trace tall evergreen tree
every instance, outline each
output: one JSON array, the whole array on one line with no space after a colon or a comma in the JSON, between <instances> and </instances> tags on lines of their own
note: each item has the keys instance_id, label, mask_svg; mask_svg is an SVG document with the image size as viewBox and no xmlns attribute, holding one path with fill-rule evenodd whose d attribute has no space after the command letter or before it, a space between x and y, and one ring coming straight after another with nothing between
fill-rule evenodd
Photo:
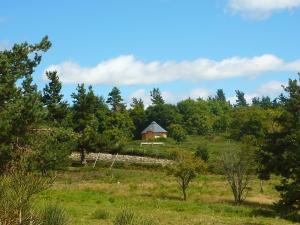
<instances>
[{"instance_id":1,"label":"tall evergreen tree","mask_svg":"<svg viewBox=\"0 0 300 225\"><path fill-rule=\"evenodd\" d=\"M113 113L114 112L116 112L124 110L126 108L121 95L121 91L116 87L113 87L113 88L109 94L108 93L108 98L106 102L107 103L111 105Z\"/></svg>"},{"instance_id":2,"label":"tall evergreen tree","mask_svg":"<svg viewBox=\"0 0 300 225\"><path fill-rule=\"evenodd\" d=\"M83 84L77 86L77 93L72 93L73 103L73 117L74 131L79 135L78 142L78 147L80 151L81 155L81 161L84 165L86 152L96 151L100 144L100 137L98 131L99 127L99 123L97 119L97 112L99 104L99 99L94 93L91 86L89 86L88 92L85 88Z\"/></svg>"},{"instance_id":3,"label":"tall evergreen tree","mask_svg":"<svg viewBox=\"0 0 300 225\"><path fill-rule=\"evenodd\" d=\"M153 105L163 105L165 102L163 98L159 89L160 88L154 88L150 93L152 104Z\"/></svg>"},{"instance_id":4,"label":"tall evergreen tree","mask_svg":"<svg viewBox=\"0 0 300 225\"><path fill-rule=\"evenodd\" d=\"M133 98L132 101L131 108L129 112L131 118L135 126L135 129L134 134L135 138L140 138L140 134L146 125L146 116L144 106L142 99Z\"/></svg>"},{"instance_id":5,"label":"tall evergreen tree","mask_svg":"<svg viewBox=\"0 0 300 225\"><path fill-rule=\"evenodd\" d=\"M223 89L219 89L218 88L217 93L215 97L215 99L219 101L224 102L226 101L225 93L224 93Z\"/></svg>"},{"instance_id":6,"label":"tall evergreen tree","mask_svg":"<svg viewBox=\"0 0 300 225\"><path fill-rule=\"evenodd\" d=\"M61 92L62 85L60 81L56 71L51 72L47 71L46 74L47 78L51 81L47 84L43 90L43 101L46 106L48 110L48 120L51 121L57 122L60 124L66 118L68 111L68 106L66 101L63 101L63 96Z\"/></svg>"},{"instance_id":7,"label":"tall evergreen tree","mask_svg":"<svg viewBox=\"0 0 300 225\"><path fill-rule=\"evenodd\" d=\"M43 110L40 100L41 95L37 91L36 85L32 84L32 79L31 75L42 59L41 52L45 52L50 48L51 44L47 37L44 37L40 43L32 45L27 43L16 44L9 50L0 51L0 135L0 169L4 168L10 160L13 160L16 156L21 154L20 151L29 148L28 135L32 130L38 127L41 121ZM21 86L16 84L23 79L23 82Z\"/></svg>"},{"instance_id":8,"label":"tall evergreen tree","mask_svg":"<svg viewBox=\"0 0 300 225\"><path fill-rule=\"evenodd\" d=\"M246 101L244 92L243 92L239 90L234 91L236 92L236 96L237 98L236 103L236 107L243 107L248 106L247 102Z\"/></svg>"},{"instance_id":9,"label":"tall evergreen tree","mask_svg":"<svg viewBox=\"0 0 300 225\"><path fill-rule=\"evenodd\" d=\"M266 142L259 154L263 166L260 173L265 174L274 173L282 177L281 184L275 188L281 193L281 199L278 204L280 210L284 209L285 213L294 213L300 210L300 86L297 80L289 80L289 85L283 89L288 93L285 98L282 94L282 99L284 111L276 120L282 129L275 130L267 135ZM300 73L299 75L299 82L300 80Z\"/></svg>"}]
</instances>

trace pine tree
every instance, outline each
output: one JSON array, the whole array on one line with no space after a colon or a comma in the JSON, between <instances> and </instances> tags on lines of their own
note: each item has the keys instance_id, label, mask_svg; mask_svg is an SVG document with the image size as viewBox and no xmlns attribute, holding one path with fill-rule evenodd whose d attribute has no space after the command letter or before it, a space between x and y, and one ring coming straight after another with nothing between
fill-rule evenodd
<instances>
[{"instance_id":1,"label":"pine tree","mask_svg":"<svg viewBox=\"0 0 300 225\"><path fill-rule=\"evenodd\" d=\"M247 103L244 94L245 96L244 92L238 90L234 91L236 92L236 96L237 98L236 103L236 107L245 107L249 105Z\"/></svg>"},{"instance_id":2,"label":"pine tree","mask_svg":"<svg viewBox=\"0 0 300 225\"><path fill-rule=\"evenodd\" d=\"M145 127L146 123L146 116L144 106L142 99L133 98L132 101L131 108L129 112L131 118L135 126L135 128L134 135L136 139L140 138L141 135L140 134L142 130Z\"/></svg>"},{"instance_id":3,"label":"pine tree","mask_svg":"<svg viewBox=\"0 0 300 225\"><path fill-rule=\"evenodd\" d=\"M113 87L112 91L110 92L108 96L109 96L106 102L107 103L111 105L113 113L114 112L118 112L124 110L126 108L122 98L120 90L116 87Z\"/></svg>"},{"instance_id":4,"label":"pine tree","mask_svg":"<svg viewBox=\"0 0 300 225\"><path fill-rule=\"evenodd\" d=\"M287 92L287 97L282 96L283 107L284 111L277 119L276 121L281 128L269 133L266 138L266 142L259 153L262 165L261 170L261 174L266 178L269 173L274 173L282 177L281 184L275 188L281 193L281 199L278 204L278 208L282 210L286 213L294 213L300 210L300 131L300 86L297 80L289 80L289 85L283 89ZM299 76L299 82L300 80L300 74Z\"/></svg>"},{"instance_id":5,"label":"pine tree","mask_svg":"<svg viewBox=\"0 0 300 225\"><path fill-rule=\"evenodd\" d=\"M218 89L217 91L217 95L216 93L215 99L222 102L226 102L226 99L225 94L223 90L224 89Z\"/></svg>"},{"instance_id":6,"label":"pine tree","mask_svg":"<svg viewBox=\"0 0 300 225\"><path fill-rule=\"evenodd\" d=\"M152 105L163 105L165 102L163 98L159 89L160 88L154 88L150 93L151 97Z\"/></svg>"},{"instance_id":7,"label":"pine tree","mask_svg":"<svg viewBox=\"0 0 300 225\"><path fill-rule=\"evenodd\" d=\"M78 142L78 147L80 151L81 155L81 161L84 165L86 152L96 151L100 143L100 139L98 131L99 127L99 123L96 116L99 105L99 99L94 93L91 86L89 86L88 92L85 88L83 84L77 86L77 93L72 93L73 103L73 117L74 131L79 135Z\"/></svg>"},{"instance_id":8,"label":"pine tree","mask_svg":"<svg viewBox=\"0 0 300 225\"><path fill-rule=\"evenodd\" d=\"M41 96L37 89L36 85L32 84L32 74L41 61L41 52L45 52L50 48L51 44L47 37L44 37L40 43L33 45L27 43L17 44L14 45L11 50L0 51L0 136L0 170L4 168L8 163L20 154L20 150L29 149L28 135L35 129L38 128L44 115L44 111L41 102ZM21 87L16 84L22 80L23 80Z\"/></svg>"},{"instance_id":9,"label":"pine tree","mask_svg":"<svg viewBox=\"0 0 300 225\"><path fill-rule=\"evenodd\" d=\"M60 81L56 71L51 72L47 71L46 75L50 82L45 87L43 90L43 102L46 106L48 110L48 114L47 118L49 121L53 121L59 124L66 118L68 111L68 106L67 102L63 101L63 96L61 93L62 85Z\"/></svg>"}]
</instances>

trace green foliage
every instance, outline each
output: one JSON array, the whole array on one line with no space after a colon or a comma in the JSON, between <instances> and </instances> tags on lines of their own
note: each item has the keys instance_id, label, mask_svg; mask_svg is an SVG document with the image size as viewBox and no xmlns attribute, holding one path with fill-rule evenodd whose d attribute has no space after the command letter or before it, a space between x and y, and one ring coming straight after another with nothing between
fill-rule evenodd
<instances>
[{"instance_id":1,"label":"green foliage","mask_svg":"<svg viewBox=\"0 0 300 225\"><path fill-rule=\"evenodd\" d=\"M122 111L126 108L124 102L123 104L123 99L122 99L120 90L116 87L113 87L112 91L110 92L108 96L109 96L106 102L107 103L111 105L112 109L113 112L117 112Z\"/></svg>"},{"instance_id":2,"label":"green foliage","mask_svg":"<svg viewBox=\"0 0 300 225\"><path fill-rule=\"evenodd\" d=\"M219 89L218 88L217 93L215 97L215 100L223 102L226 102L226 99L225 94L223 90L224 89Z\"/></svg>"},{"instance_id":3,"label":"green foliage","mask_svg":"<svg viewBox=\"0 0 300 225\"><path fill-rule=\"evenodd\" d=\"M171 137L178 143L179 143L183 142L186 138L186 132L185 130L181 125L177 124L174 124L170 125L169 129L169 133L170 137Z\"/></svg>"},{"instance_id":4,"label":"green foliage","mask_svg":"<svg viewBox=\"0 0 300 225\"><path fill-rule=\"evenodd\" d=\"M165 128L169 127L172 124L180 124L182 120L182 116L178 113L176 106L169 104L157 104L159 105L154 105L150 106L146 109L146 113L147 123L145 124L149 124L153 121L155 121L160 125Z\"/></svg>"},{"instance_id":5,"label":"green foliage","mask_svg":"<svg viewBox=\"0 0 300 225\"><path fill-rule=\"evenodd\" d=\"M76 134L71 131L73 130L61 128L53 128L48 130L47 130L36 133L31 137L31 144L35 153L34 155L34 159L33 163L36 169L40 170L43 175L47 175L49 171L53 170L62 169L66 168L70 163L69 155L71 154L71 150L75 149L77 138Z\"/></svg>"},{"instance_id":6,"label":"green foliage","mask_svg":"<svg viewBox=\"0 0 300 225\"><path fill-rule=\"evenodd\" d=\"M238 149L226 149L221 153L219 162L222 170L226 178L234 196L234 200L236 204L241 204L245 200L247 191L249 187L249 183L251 175L254 171L255 167L255 160L253 147L245 146Z\"/></svg>"},{"instance_id":7,"label":"green foliage","mask_svg":"<svg viewBox=\"0 0 300 225\"><path fill-rule=\"evenodd\" d=\"M231 137L237 140L241 140L244 136L253 136L254 140L253 138L254 143L252 144L257 144L261 142L263 139L267 131L267 127L266 123L269 119L267 116L266 111L260 108L254 107L242 107L240 108L236 108L236 109L232 111L231 130L230 129L231 135Z\"/></svg>"},{"instance_id":8,"label":"green foliage","mask_svg":"<svg viewBox=\"0 0 300 225\"><path fill-rule=\"evenodd\" d=\"M91 86L88 88L87 92L83 84L77 86L77 93L72 93L73 101L73 118L74 130L78 135L78 147L81 153L81 162L85 164L85 152L95 152L100 145L101 147L100 136L98 133L99 127L100 125L98 119L97 121L97 116L99 116L98 112L103 109L102 99L95 95Z\"/></svg>"},{"instance_id":9,"label":"green foliage","mask_svg":"<svg viewBox=\"0 0 300 225\"><path fill-rule=\"evenodd\" d=\"M159 89L160 88L153 88L153 89L150 93L152 104L153 105L161 105L165 104L165 102L163 98Z\"/></svg>"},{"instance_id":10,"label":"green foliage","mask_svg":"<svg viewBox=\"0 0 300 225\"><path fill-rule=\"evenodd\" d=\"M33 205L35 196L39 193L49 188L53 181L53 178L46 178L30 173L25 172L24 168L20 167L16 167L18 168L13 168L10 172L0 177L0 224L18 224L31 225L29 224L37 225L38 217L37 213L33 209Z\"/></svg>"},{"instance_id":11,"label":"green foliage","mask_svg":"<svg viewBox=\"0 0 300 225\"><path fill-rule=\"evenodd\" d=\"M68 106L67 102L63 101L63 96L61 92L62 85L60 81L56 71L52 72L46 71L46 75L50 82L45 87L43 90L43 95L42 99L45 106L47 107L48 111L48 113L47 118L49 122L59 123L57 125L61 124L66 118L68 113Z\"/></svg>"},{"instance_id":12,"label":"green foliage","mask_svg":"<svg viewBox=\"0 0 300 225\"><path fill-rule=\"evenodd\" d=\"M141 137L141 131L145 128L146 124L146 114L144 108L144 104L142 100L142 99L133 98L132 100L131 109L129 110L129 114L133 122L134 126L134 136L137 140L138 139Z\"/></svg>"},{"instance_id":13,"label":"green foliage","mask_svg":"<svg viewBox=\"0 0 300 225\"><path fill-rule=\"evenodd\" d=\"M237 98L235 107L244 107L248 106L248 105L246 101L244 92L243 92L239 90L234 91L236 92L236 96Z\"/></svg>"},{"instance_id":14,"label":"green foliage","mask_svg":"<svg viewBox=\"0 0 300 225\"><path fill-rule=\"evenodd\" d=\"M113 223L115 225L156 225L156 223L151 219L146 218L146 219L136 215L132 210L128 209L124 209L119 213L118 213Z\"/></svg>"},{"instance_id":15,"label":"green foliage","mask_svg":"<svg viewBox=\"0 0 300 225\"><path fill-rule=\"evenodd\" d=\"M195 153L195 156L198 157L205 162L207 162L209 158L209 155L208 150L206 145L202 146L198 146Z\"/></svg>"},{"instance_id":16,"label":"green foliage","mask_svg":"<svg viewBox=\"0 0 300 225\"><path fill-rule=\"evenodd\" d=\"M194 157L189 153L185 152L181 150L178 150L175 154L175 163L172 164L168 166L168 173L176 178L179 186L183 194L183 198L184 202L187 198L187 196L186 191L190 183L197 175L205 170L206 166L203 161Z\"/></svg>"},{"instance_id":17,"label":"green foliage","mask_svg":"<svg viewBox=\"0 0 300 225\"><path fill-rule=\"evenodd\" d=\"M177 106L179 112L182 116L182 119L185 130L190 134L197 135L195 134L204 135L208 133L209 133L211 129L211 125L209 119L209 113L208 115L209 110L208 105L202 100L198 100L196 101L191 99L187 99L178 103Z\"/></svg>"},{"instance_id":18,"label":"green foliage","mask_svg":"<svg viewBox=\"0 0 300 225\"><path fill-rule=\"evenodd\" d=\"M65 225L69 224L68 222L68 218L66 214L65 210L57 205L47 205L42 211L40 214L41 225Z\"/></svg>"},{"instance_id":19,"label":"green foliage","mask_svg":"<svg viewBox=\"0 0 300 225\"><path fill-rule=\"evenodd\" d=\"M32 129L38 127L41 123L46 114L41 101L41 95L37 90L37 86L32 83L32 74L35 68L41 62L41 52L45 52L50 48L51 44L46 36L40 43L33 45L26 43L14 45L11 50L5 50L0 52L0 125L0 161L1 169L3 170L9 161L13 160L14 150L17 148L28 148L28 136L32 131ZM17 83L22 81L21 85L17 85Z\"/></svg>"},{"instance_id":20,"label":"green foliage","mask_svg":"<svg viewBox=\"0 0 300 225\"><path fill-rule=\"evenodd\" d=\"M260 99L259 97L254 97L252 100L252 105L254 106L261 107L265 109L270 108L272 108L274 104L271 101L270 97L266 96L264 96Z\"/></svg>"},{"instance_id":21,"label":"green foliage","mask_svg":"<svg viewBox=\"0 0 300 225\"><path fill-rule=\"evenodd\" d=\"M124 147L127 142L127 134L124 134L124 132L118 128L112 128L105 130L102 134L102 140L104 147L112 153L117 153L121 151Z\"/></svg>"},{"instance_id":22,"label":"green foliage","mask_svg":"<svg viewBox=\"0 0 300 225\"><path fill-rule=\"evenodd\" d=\"M260 162L262 163L261 174L265 176L271 173L274 173L282 177L281 185L279 185L275 188L281 193L281 199L278 204L280 209L286 214L298 212L300 208L300 165L300 90L300 86L297 80L289 80L288 86L284 88L287 95L286 97L282 96L283 108L283 113L277 117L276 121L280 125L280 129L274 130L267 134L266 141L259 153Z\"/></svg>"},{"instance_id":23,"label":"green foliage","mask_svg":"<svg viewBox=\"0 0 300 225\"><path fill-rule=\"evenodd\" d=\"M118 213L115 219L113 224L116 225L137 225L136 222L135 216L134 212L128 209L126 209L122 210L119 214Z\"/></svg>"}]
</instances>

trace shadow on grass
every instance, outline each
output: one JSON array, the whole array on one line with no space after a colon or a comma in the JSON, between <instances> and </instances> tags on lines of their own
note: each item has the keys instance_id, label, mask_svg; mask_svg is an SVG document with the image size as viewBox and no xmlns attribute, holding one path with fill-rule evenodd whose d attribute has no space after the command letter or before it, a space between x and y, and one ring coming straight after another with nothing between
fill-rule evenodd
<instances>
[{"instance_id":1,"label":"shadow on grass","mask_svg":"<svg viewBox=\"0 0 300 225\"><path fill-rule=\"evenodd\" d=\"M182 198L182 197L177 196L173 195L165 194L164 193L158 194L144 193L140 195L143 197L147 197L156 199L167 200L171 200L180 201L184 202Z\"/></svg>"},{"instance_id":2,"label":"shadow on grass","mask_svg":"<svg viewBox=\"0 0 300 225\"><path fill-rule=\"evenodd\" d=\"M257 209L255 208L271 209L273 206L269 204L265 203L256 202L252 201L243 201L240 205L236 204L233 200L223 200L222 203L226 203L230 205L237 206L245 206L247 207Z\"/></svg>"},{"instance_id":3,"label":"shadow on grass","mask_svg":"<svg viewBox=\"0 0 300 225\"><path fill-rule=\"evenodd\" d=\"M250 201L245 201L239 205L248 207L252 209L249 215L249 216L258 217L258 216L270 218L279 218L287 220L295 223L299 223L300 221L300 216L298 212L298 214L294 214L288 215L278 212L275 208L275 205L273 204L262 203ZM234 206L238 206L234 201L230 200L226 200L221 202L226 203ZM249 225L251 224L246 224Z\"/></svg>"},{"instance_id":4,"label":"shadow on grass","mask_svg":"<svg viewBox=\"0 0 300 225\"><path fill-rule=\"evenodd\" d=\"M263 208L253 209L251 213L251 216L259 216L273 218L277 217L280 218L296 223L299 223L300 221L300 215L298 214L284 215L286 214L280 213L275 210L273 205L272 205L268 207L270 208Z\"/></svg>"}]
</instances>

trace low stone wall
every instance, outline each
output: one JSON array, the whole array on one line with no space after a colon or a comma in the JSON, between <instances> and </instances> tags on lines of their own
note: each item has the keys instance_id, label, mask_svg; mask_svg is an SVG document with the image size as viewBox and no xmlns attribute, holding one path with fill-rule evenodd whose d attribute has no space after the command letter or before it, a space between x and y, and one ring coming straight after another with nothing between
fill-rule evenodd
<instances>
[{"instance_id":1,"label":"low stone wall","mask_svg":"<svg viewBox=\"0 0 300 225\"><path fill-rule=\"evenodd\" d=\"M172 163L172 160L163 159L159 159L148 157L135 156L125 155L118 155L118 156L110 154L104 153L100 153L98 160L99 161L112 161L116 158L116 162L126 162L131 163L150 164L158 164L164 166L168 165L168 164ZM99 153L90 153L86 155L86 160L91 161L95 161L98 156ZM71 154L71 158L74 160L80 160L80 153L75 153L75 152Z\"/></svg>"}]
</instances>

